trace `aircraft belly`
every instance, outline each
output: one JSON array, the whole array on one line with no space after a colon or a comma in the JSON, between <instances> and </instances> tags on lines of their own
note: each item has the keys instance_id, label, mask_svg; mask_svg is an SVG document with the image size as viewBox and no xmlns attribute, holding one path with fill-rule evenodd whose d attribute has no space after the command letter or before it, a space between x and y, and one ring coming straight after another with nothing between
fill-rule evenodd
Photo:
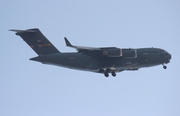
<instances>
[{"instance_id":1,"label":"aircraft belly","mask_svg":"<svg viewBox=\"0 0 180 116\"><path fill-rule=\"evenodd\" d=\"M93 58L88 56L83 55L80 53L59 53L57 54L52 54L40 56L30 59L31 60L42 62L44 64L48 64L55 65L63 67L76 69L85 70L92 69L93 71L93 67L91 67L91 64L95 64L93 62L97 61Z\"/></svg>"}]
</instances>

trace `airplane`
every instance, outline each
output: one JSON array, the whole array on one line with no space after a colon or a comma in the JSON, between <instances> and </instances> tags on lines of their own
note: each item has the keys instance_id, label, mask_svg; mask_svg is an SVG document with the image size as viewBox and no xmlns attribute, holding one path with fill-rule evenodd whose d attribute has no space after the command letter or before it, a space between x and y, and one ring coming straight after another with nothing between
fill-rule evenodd
<instances>
[{"instance_id":1,"label":"airplane","mask_svg":"<svg viewBox=\"0 0 180 116\"><path fill-rule=\"evenodd\" d=\"M114 77L115 77L117 72L128 71L132 71L137 70L141 68L150 67L159 65L163 65L163 68L166 69L167 67L165 64L169 63L171 59L171 54L164 50L159 48L140 48L136 49L128 48L106 47L87 47L72 45L68 40L66 37L64 37L66 45L66 46L74 48L78 51L76 52L69 52L63 53L58 50L41 32L38 28L31 28L33 29L22 30L18 30L12 29L9 31L14 31L16 35L20 36L37 54L39 56L35 57L29 59L31 60L43 63L41 64L46 64L55 65L67 68L80 70L87 71L104 74L105 77L109 77L109 73L110 74Z\"/></svg>"}]
</instances>

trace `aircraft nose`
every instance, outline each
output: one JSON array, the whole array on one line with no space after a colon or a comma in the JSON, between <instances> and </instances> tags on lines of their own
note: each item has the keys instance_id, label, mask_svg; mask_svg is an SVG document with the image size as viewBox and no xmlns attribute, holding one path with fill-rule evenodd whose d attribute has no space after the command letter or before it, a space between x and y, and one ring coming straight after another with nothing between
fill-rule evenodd
<instances>
[{"instance_id":1,"label":"aircraft nose","mask_svg":"<svg viewBox=\"0 0 180 116\"><path fill-rule=\"evenodd\" d=\"M170 61L172 57L170 53L168 53L169 59Z\"/></svg>"},{"instance_id":2,"label":"aircraft nose","mask_svg":"<svg viewBox=\"0 0 180 116\"><path fill-rule=\"evenodd\" d=\"M165 63L169 63L172 57L170 53L167 53L167 62Z\"/></svg>"},{"instance_id":3,"label":"aircraft nose","mask_svg":"<svg viewBox=\"0 0 180 116\"><path fill-rule=\"evenodd\" d=\"M165 52L164 56L165 54L165 62L166 64L169 63L172 57L170 53L166 51Z\"/></svg>"}]
</instances>

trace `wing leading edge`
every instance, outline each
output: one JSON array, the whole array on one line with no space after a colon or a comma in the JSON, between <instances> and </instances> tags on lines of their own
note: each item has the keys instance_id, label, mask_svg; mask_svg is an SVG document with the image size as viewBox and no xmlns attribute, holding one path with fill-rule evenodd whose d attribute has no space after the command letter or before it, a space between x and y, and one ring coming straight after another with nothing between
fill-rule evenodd
<instances>
[{"instance_id":1,"label":"wing leading edge","mask_svg":"<svg viewBox=\"0 0 180 116\"><path fill-rule=\"evenodd\" d=\"M66 46L74 48L79 51L82 50L87 50L91 51L96 50L102 50L100 48L88 47L80 46L76 46L71 44L66 37L64 37L66 45Z\"/></svg>"},{"instance_id":2,"label":"wing leading edge","mask_svg":"<svg viewBox=\"0 0 180 116\"><path fill-rule=\"evenodd\" d=\"M99 56L114 57L121 57L122 55L122 50L118 48L114 47L102 47L98 48L92 47L76 46L71 44L66 37L64 37L66 45L66 46L71 47L76 49L77 51L90 56Z\"/></svg>"}]
</instances>

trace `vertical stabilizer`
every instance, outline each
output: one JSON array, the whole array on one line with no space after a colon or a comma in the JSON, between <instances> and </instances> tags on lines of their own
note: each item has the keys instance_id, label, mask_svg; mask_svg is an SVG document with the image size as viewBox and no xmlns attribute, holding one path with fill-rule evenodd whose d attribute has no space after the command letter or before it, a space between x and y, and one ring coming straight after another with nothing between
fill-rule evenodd
<instances>
[{"instance_id":1,"label":"vertical stabilizer","mask_svg":"<svg viewBox=\"0 0 180 116\"><path fill-rule=\"evenodd\" d=\"M42 55L56 53L60 53L58 49L43 35L39 29L35 28L34 29L20 30L15 30L13 29L9 31L13 31L17 33L15 34L18 35L33 49L38 55Z\"/></svg>"}]
</instances>

